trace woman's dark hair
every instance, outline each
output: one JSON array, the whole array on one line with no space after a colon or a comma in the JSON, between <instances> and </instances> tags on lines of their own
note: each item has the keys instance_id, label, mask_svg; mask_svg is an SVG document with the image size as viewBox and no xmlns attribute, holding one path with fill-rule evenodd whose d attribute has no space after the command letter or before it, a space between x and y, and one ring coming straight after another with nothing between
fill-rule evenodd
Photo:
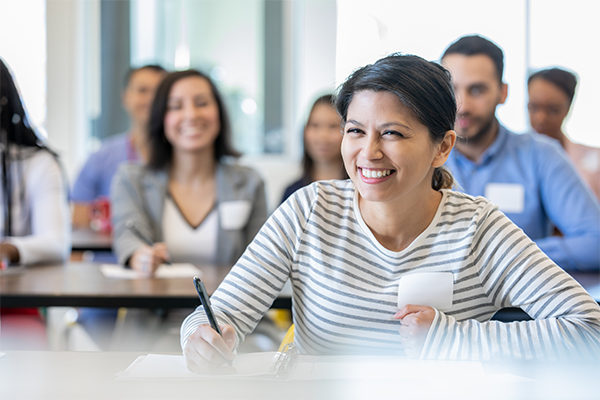
<instances>
[{"instance_id":1,"label":"woman's dark hair","mask_svg":"<svg viewBox=\"0 0 600 400\"><path fill-rule=\"evenodd\" d=\"M164 130L164 121L167 111L169 95L174 84L181 79L192 77L196 77L204 79L208 82L216 101L219 112L220 130L218 135L214 143L214 152L215 160L219 161L225 156L239 157L241 155L234 150L230 142L231 132L231 126L226 108L222 97L213 82L208 76L197 70L189 70L174 72L166 75L157 89L151 108L151 112L149 120L149 131L150 155L148 165L151 169L159 170L171 164L173 153L173 149L171 144L166 138Z\"/></svg>"},{"instance_id":2,"label":"woman's dark hair","mask_svg":"<svg viewBox=\"0 0 600 400\"><path fill-rule=\"evenodd\" d=\"M448 47L442 56L442 60L447 56L453 54L458 54L466 56L484 55L490 58L494 65L496 71L498 82L502 84L503 71L504 67L504 60L503 51L496 44L489 40L478 35L471 35L462 37Z\"/></svg>"},{"instance_id":3,"label":"woman's dark hair","mask_svg":"<svg viewBox=\"0 0 600 400\"><path fill-rule=\"evenodd\" d=\"M314 161L308 153L306 143L304 143L304 147L302 163L303 169L303 178L307 183L311 183L313 179L314 165ZM310 110L304 129L304 133L305 133L307 126L310 121L311 116L313 112L318 105L327 105L335 109L334 100L334 96L331 94L325 94L316 99L313 104ZM341 179L347 179L348 177L346 170L342 167L340 174L343 178Z\"/></svg>"},{"instance_id":4,"label":"woman's dark hair","mask_svg":"<svg viewBox=\"0 0 600 400\"><path fill-rule=\"evenodd\" d=\"M1 167L1 184L3 192L3 202L2 207L4 214L4 236L12 236L12 206L14 185L12 181L11 166L20 164L12 163L22 158L21 149L26 147L46 150L58 159L56 154L45 146L39 139L31 124L12 75L7 65L0 58L0 147ZM19 198L23 204L25 201L25 185L21 181ZM18 176L23 180L23 172L19 170Z\"/></svg>"},{"instance_id":5,"label":"woman's dark hair","mask_svg":"<svg viewBox=\"0 0 600 400\"><path fill-rule=\"evenodd\" d=\"M574 97L577 84L577 78L575 74L566 70L558 68L552 68L548 69L542 70L531 75L528 79L528 85L530 85L533 80L539 78L551 83L556 86L566 94L569 101L569 106L572 102Z\"/></svg>"},{"instance_id":6,"label":"woman's dark hair","mask_svg":"<svg viewBox=\"0 0 600 400\"><path fill-rule=\"evenodd\" d=\"M14 144L24 147L37 147L42 148L43 146L39 141L37 136L30 123L19 93L17 89L11 73L6 64L0 58L0 130L2 133L2 144L6 145L7 143Z\"/></svg>"},{"instance_id":7,"label":"woman's dark hair","mask_svg":"<svg viewBox=\"0 0 600 400\"><path fill-rule=\"evenodd\" d=\"M452 85L450 73L439 64L427 61L417 56L396 53L381 59L375 63L356 70L339 88L336 100L336 107L342 118L342 123L346 123L348 108L355 93L368 90L377 92L382 91L390 92L397 96L401 103L411 110L419 121L428 128L432 143L439 143L443 140L447 131L452 130L456 118L457 106ZM433 189L451 188L453 184L453 178L450 172L443 167L437 167L434 172L432 180Z\"/></svg>"}]
</instances>

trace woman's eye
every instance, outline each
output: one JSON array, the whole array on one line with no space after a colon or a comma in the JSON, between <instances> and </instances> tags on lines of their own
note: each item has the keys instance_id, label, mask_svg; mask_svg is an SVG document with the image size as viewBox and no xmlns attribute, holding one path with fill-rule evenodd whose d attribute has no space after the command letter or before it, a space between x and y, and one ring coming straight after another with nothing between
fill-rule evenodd
<instances>
[{"instance_id":1,"label":"woman's eye","mask_svg":"<svg viewBox=\"0 0 600 400\"><path fill-rule=\"evenodd\" d=\"M177 110L181 108L180 104L169 104L167 107L168 110Z\"/></svg>"},{"instance_id":2,"label":"woman's eye","mask_svg":"<svg viewBox=\"0 0 600 400\"><path fill-rule=\"evenodd\" d=\"M346 133L349 134L359 134L362 132L359 129L355 128L350 128L346 130Z\"/></svg>"},{"instance_id":3,"label":"woman's eye","mask_svg":"<svg viewBox=\"0 0 600 400\"><path fill-rule=\"evenodd\" d=\"M401 133L397 131L386 131L382 134L385 136L388 136L404 138L405 136Z\"/></svg>"}]
</instances>

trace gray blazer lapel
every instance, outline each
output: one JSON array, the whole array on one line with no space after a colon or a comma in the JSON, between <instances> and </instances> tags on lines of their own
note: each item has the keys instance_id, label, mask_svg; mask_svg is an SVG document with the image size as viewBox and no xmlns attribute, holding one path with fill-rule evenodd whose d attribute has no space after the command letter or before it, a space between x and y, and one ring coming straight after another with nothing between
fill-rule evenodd
<instances>
[{"instance_id":1,"label":"gray blazer lapel","mask_svg":"<svg viewBox=\"0 0 600 400\"><path fill-rule=\"evenodd\" d=\"M151 174L146 174L143 181L145 202L147 207L147 211L151 221L154 234L154 242L163 242L162 225L162 221L164 205L168 190L168 170L162 170Z\"/></svg>"},{"instance_id":2,"label":"gray blazer lapel","mask_svg":"<svg viewBox=\"0 0 600 400\"><path fill-rule=\"evenodd\" d=\"M241 177L236 174L232 174L228 165L221 163L217 163L216 179L217 193L216 204L218 211L218 222L216 264L221 265L228 266L237 260L231 260L232 256L239 245L240 235L240 231L228 230L224 230L222 226L222 217L219 208L219 204L237 199L237 189L241 183Z\"/></svg>"}]
</instances>

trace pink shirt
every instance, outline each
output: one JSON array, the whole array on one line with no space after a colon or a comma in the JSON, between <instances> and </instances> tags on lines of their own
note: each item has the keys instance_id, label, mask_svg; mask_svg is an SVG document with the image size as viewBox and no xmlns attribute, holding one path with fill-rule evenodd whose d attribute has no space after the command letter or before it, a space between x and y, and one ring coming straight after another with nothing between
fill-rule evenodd
<instances>
[{"instance_id":1,"label":"pink shirt","mask_svg":"<svg viewBox=\"0 0 600 400\"><path fill-rule=\"evenodd\" d=\"M565 149L573 161L578 171L591 188L594 193L600 200L600 148L590 147L584 145L573 143L568 140L565 143Z\"/></svg>"}]
</instances>

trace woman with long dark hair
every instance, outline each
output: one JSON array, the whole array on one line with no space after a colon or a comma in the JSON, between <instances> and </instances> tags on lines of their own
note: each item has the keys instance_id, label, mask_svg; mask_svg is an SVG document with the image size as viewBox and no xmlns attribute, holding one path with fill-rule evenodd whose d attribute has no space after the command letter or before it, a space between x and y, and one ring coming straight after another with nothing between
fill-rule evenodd
<instances>
[{"instance_id":1,"label":"woman with long dark hair","mask_svg":"<svg viewBox=\"0 0 600 400\"><path fill-rule=\"evenodd\" d=\"M239 155L230 144L231 128L223 99L210 78L197 70L188 70L168 74L158 88L152 105L149 126L150 156L148 165L126 165L121 167L113 181L111 196L113 207L114 249L120 263L150 276L165 260L198 264L210 264L230 267L239 257L263 224L267 216L264 183L255 171L230 161Z\"/></svg>"},{"instance_id":2,"label":"woman with long dark hair","mask_svg":"<svg viewBox=\"0 0 600 400\"><path fill-rule=\"evenodd\" d=\"M0 216L0 252L3 262L25 264L64 262L69 258L71 244L70 239L71 226L65 178L56 154L45 145L37 135L28 117L17 87L6 64L0 58L0 146L1 184L0 201L2 205Z\"/></svg>"},{"instance_id":3,"label":"woman with long dark hair","mask_svg":"<svg viewBox=\"0 0 600 400\"><path fill-rule=\"evenodd\" d=\"M304 145L304 152L302 162L302 177L287 187L282 198L282 202L299 189L317 180L347 179L348 175L345 171L341 154L341 143L342 139L341 128L341 119L333 103L333 95L328 94L318 97L313 103L303 131Z\"/></svg>"}]
</instances>

